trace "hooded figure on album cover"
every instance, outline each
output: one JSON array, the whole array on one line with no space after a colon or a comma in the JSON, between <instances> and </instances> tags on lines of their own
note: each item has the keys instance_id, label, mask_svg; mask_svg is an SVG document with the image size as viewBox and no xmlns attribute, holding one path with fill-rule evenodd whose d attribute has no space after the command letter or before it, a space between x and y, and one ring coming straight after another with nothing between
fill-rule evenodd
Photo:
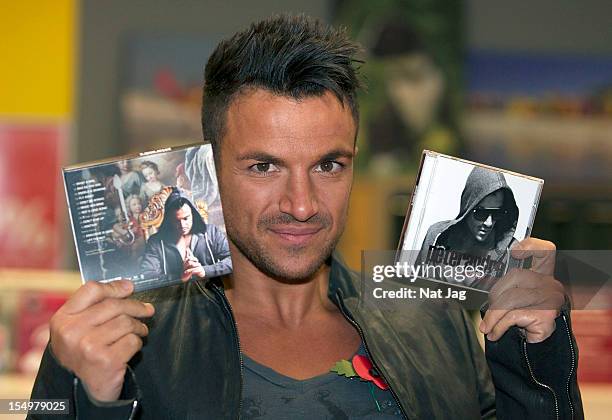
<instances>
[{"instance_id":1,"label":"hooded figure on album cover","mask_svg":"<svg viewBox=\"0 0 612 420\"><path fill-rule=\"evenodd\" d=\"M518 241L514 237L519 214L514 195L507 183L503 173L482 167L476 166L469 175L462 193L459 213L455 219L437 222L429 227L415 264L424 264L433 265L441 263L432 263L432 249L439 252L456 251L455 262L466 265L476 265L480 264L485 266L485 275L468 278L462 275L461 282L452 276L438 274L436 278L453 283L489 291L493 286L496 279L506 273L508 269L520 266L520 261L511 257L510 248Z\"/></svg>"}]
</instances>

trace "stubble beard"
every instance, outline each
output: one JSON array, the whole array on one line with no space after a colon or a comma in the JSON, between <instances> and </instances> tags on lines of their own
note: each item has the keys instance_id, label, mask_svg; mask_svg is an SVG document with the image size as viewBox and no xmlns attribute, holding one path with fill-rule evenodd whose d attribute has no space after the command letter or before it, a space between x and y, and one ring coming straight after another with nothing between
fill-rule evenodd
<instances>
[{"instance_id":1,"label":"stubble beard","mask_svg":"<svg viewBox=\"0 0 612 420\"><path fill-rule=\"evenodd\" d=\"M228 238L249 261L260 271L266 275L284 283L290 283L295 284L307 281L314 275L329 258L339 242L343 229L344 223L339 231L333 238L326 240L322 247L317 244L312 244L305 246L296 246L283 248L293 258L298 258L311 249L321 249L311 263L297 271L279 262L283 257L273 255L270 249L250 236L237 234L229 222L226 226ZM287 221L287 215L281 215L271 219L261 219L257 225L257 232L264 232L271 225L281 222ZM332 223L329 219L321 218L323 229ZM291 260L286 262L291 265Z\"/></svg>"}]
</instances>

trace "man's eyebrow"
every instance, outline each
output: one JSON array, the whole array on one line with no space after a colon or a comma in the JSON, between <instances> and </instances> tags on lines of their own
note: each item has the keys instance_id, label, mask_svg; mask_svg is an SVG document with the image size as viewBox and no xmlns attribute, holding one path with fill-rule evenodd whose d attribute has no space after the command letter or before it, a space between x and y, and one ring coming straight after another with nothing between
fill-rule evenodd
<instances>
[{"instance_id":1,"label":"man's eyebrow","mask_svg":"<svg viewBox=\"0 0 612 420\"><path fill-rule=\"evenodd\" d=\"M275 164L282 164L283 160L279 158L267 153L263 152L251 152L237 157L239 161L252 160L258 161Z\"/></svg>"},{"instance_id":2,"label":"man's eyebrow","mask_svg":"<svg viewBox=\"0 0 612 420\"><path fill-rule=\"evenodd\" d=\"M251 160L275 164L276 165L281 165L284 163L283 159L277 157L268 153L264 152L251 152L238 156L238 160L243 161L247 160ZM344 158L351 159L354 157L354 152L344 149L337 149L326 153L317 160L317 162L323 162L333 160L340 158Z\"/></svg>"},{"instance_id":3,"label":"man's eyebrow","mask_svg":"<svg viewBox=\"0 0 612 420\"><path fill-rule=\"evenodd\" d=\"M344 149L339 149L328 152L317 161L322 162L335 160L339 158L344 158L351 159L354 157L354 153L355 152Z\"/></svg>"}]
</instances>

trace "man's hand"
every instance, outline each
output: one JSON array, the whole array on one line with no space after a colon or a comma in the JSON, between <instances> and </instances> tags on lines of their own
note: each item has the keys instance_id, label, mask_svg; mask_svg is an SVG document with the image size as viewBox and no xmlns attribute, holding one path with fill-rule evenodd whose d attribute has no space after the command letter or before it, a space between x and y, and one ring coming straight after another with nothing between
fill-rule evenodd
<instances>
[{"instance_id":1,"label":"man's hand","mask_svg":"<svg viewBox=\"0 0 612 420\"><path fill-rule=\"evenodd\" d=\"M527 342L534 343L543 341L553 333L555 328L555 318L559 315L559 311L565 300L565 295L563 285L553 277L555 262L555 245L551 242L533 238L527 238L519 243L512 250L512 257L518 259L533 257L532 269L513 269L497 282L490 292L489 299L489 308L480 324L480 331L485 334L490 341L497 341L511 326L515 325L524 329Z\"/></svg>"},{"instance_id":2,"label":"man's hand","mask_svg":"<svg viewBox=\"0 0 612 420\"><path fill-rule=\"evenodd\" d=\"M185 282L191 279L192 276L195 276L199 278L205 278L205 271L202 265L198 262L199 263L191 265L187 268L185 268L181 277L181 281Z\"/></svg>"},{"instance_id":3,"label":"man's hand","mask_svg":"<svg viewBox=\"0 0 612 420\"><path fill-rule=\"evenodd\" d=\"M125 279L105 284L91 281L80 287L70 299L55 313L50 322L50 343L52 352L62 365L73 372L86 386L91 396L100 401L113 401L118 399L121 391L128 362L142 347L142 338L148 334L148 327L135 318L151 317L154 313L153 305L126 298L133 292L133 284Z\"/></svg>"},{"instance_id":4,"label":"man's hand","mask_svg":"<svg viewBox=\"0 0 612 420\"><path fill-rule=\"evenodd\" d=\"M183 282L189 281L193 275L200 278L205 278L205 272L203 267L197 258L193 254L189 248L187 248L186 257L183 263L183 272L181 278Z\"/></svg>"}]
</instances>

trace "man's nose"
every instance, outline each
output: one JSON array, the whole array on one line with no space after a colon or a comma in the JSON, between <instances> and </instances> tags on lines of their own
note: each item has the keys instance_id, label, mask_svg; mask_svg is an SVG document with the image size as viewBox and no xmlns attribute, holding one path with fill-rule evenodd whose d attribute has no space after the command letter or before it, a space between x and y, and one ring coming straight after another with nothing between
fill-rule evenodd
<instances>
[{"instance_id":1,"label":"man's nose","mask_svg":"<svg viewBox=\"0 0 612 420\"><path fill-rule=\"evenodd\" d=\"M492 215L489 214L487 218L484 222L484 226L488 227L492 227L494 223L492 216Z\"/></svg>"},{"instance_id":2,"label":"man's nose","mask_svg":"<svg viewBox=\"0 0 612 420\"><path fill-rule=\"evenodd\" d=\"M289 177L280 201L280 211L290 215L298 221L306 221L319 212L315 188L309 174L294 174Z\"/></svg>"}]
</instances>

